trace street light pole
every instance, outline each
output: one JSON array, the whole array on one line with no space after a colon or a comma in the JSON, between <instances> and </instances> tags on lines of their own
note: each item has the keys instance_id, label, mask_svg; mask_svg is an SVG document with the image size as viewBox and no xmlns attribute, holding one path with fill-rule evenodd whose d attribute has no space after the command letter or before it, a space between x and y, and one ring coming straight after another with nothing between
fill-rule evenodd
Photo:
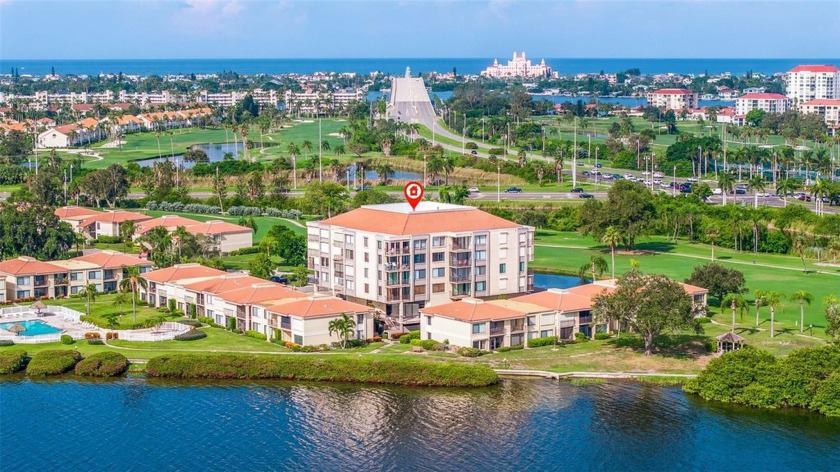
<instances>
[{"instance_id":1,"label":"street light pole","mask_svg":"<svg viewBox=\"0 0 840 472\"><path fill-rule=\"evenodd\" d=\"M500 202L500 166L501 165L497 164L497 202Z\"/></svg>"},{"instance_id":2,"label":"street light pole","mask_svg":"<svg viewBox=\"0 0 840 472\"><path fill-rule=\"evenodd\" d=\"M676 165L674 165L673 168L673 174L672 195L675 196L676 194L676 190L677 186L676 181Z\"/></svg>"},{"instance_id":3,"label":"street light pole","mask_svg":"<svg viewBox=\"0 0 840 472\"><path fill-rule=\"evenodd\" d=\"M577 125L577 118L575 115L574 120L574 126L573 145L572 168L572 180L573 188L576 187L576 169L577 147L576 135Z\"/></svg>"}]
</instances>

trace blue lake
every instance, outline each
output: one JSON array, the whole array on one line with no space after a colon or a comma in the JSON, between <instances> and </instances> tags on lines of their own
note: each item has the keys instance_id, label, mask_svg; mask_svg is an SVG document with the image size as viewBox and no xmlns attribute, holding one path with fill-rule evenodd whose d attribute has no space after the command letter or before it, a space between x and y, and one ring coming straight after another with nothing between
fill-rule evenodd
<instances>
[{"instance_id":1,"label":"blue lake","mask_svg":"<svg viewBox=\"0 0 840 472\"><path fill-rule=\"evenodd\" d=\"M240 158L243 147L242 143L236 143L231 142L227 143L198 144L192 147L204 150L208 157L210 162L217 162L222 160L225 154L229 153L233 155L235 159ZM183 162L183 155L179 149L174 153L170 148L168 154L166 147L162 146L162 157L134 160L142 167L151 167L157 162L161 162L169 160L179 163L184 168L190 168L195 164L192 162Z\"/></svg>"},{"instance_id":2,"label":"blue lake","mask_svg":"<svg viewBox=\"0 0 840 472\"><path fill-rule=\"evenodd\" d=\"M840 421L800 411L759 410L703 401L676 388L627 383L606 383L581 386L546 380L505 381L494 387L479 389L419 389L333 384L298 384L283 382L210 384L154 381L137 378L110 381L32 380L15 376L0 381L0 467L4 472L62 470L288 470L311 471L334 470L600 470L639 471L703 470L707 471L832 470L840 460Z\"/></svg>"}]
</instances>

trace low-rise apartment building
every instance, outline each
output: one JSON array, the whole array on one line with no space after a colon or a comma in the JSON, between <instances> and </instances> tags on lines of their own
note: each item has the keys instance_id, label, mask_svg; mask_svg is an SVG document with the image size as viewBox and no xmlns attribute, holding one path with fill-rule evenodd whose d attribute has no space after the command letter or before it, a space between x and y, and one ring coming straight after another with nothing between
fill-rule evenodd
<instances>
[{"instance_id":1,"label":"low-rise apartment building","mask_svg":"<svg viewBox=\"0 0 840 472\"><path fill-rule=\"evenodd\" d=\"M102 212L94 209L76 206L66 206L57 208L54 213L60 220L69 224L73 230L78 232L79 224L86 219L93 216L101 214Z\"/></svg>"},{"instance_id":2,"label":"low-rise apartment building","mask_svg":"<svg viewBox=\"0 0 840 472\"><path fill-rule=\"evenodd\" d=\"M284 98L285 108L291 112L296 114L301 113L309 114L320 113L325 113L331 110L339 109L350 103L365 100L364 91L360 89L356 90L325 91L319 90L307 89L301 92L295 92L288 89L284 94Z\"/></svg>"},{"instance_id":3,"label":"low-rise apartment building","mask_svg":"<svg viewBox=\"0 0 840 472\"><path fill-rule=\"evenodd\" d=\"M687 89L667 88L657 90L648 94L647 98L649 106L668 109L677 111L685 109L689 110L699 108L699 97L697 93Z\"/></svg>"},{"instance_id":4,"label":"low-rise apartment building","mask_svg":"<svg viewBox=\"0 0 840 472\"><path fill-rule=\"evenodd\" d=\"M736 115L745 115L751 111L756 109L765 111L767 113L785 113L790 107L790 100L785 95L774 93L748 93L736 99Z\"/></svg>"},{"instance_id":5,"label":"low-rise apartment building","mask_svg":"<svg viewBox=\"0 0 840 472\"><path fill-rule=\"evenodd\" d=\"M817 99L800 104L800 111L804 113L809 113L822 115L824 120L827 125L837 125L840 121L840 99Z\"/></svg>"},{"instance_id":6,"label":"low-rise apartment building","mask_svg":"<svg viewBox=\"0 0 840 472\"><path fill-rule=\"evenodd\" d=\"M215 247L223 254L236 250L253 246L253 229L243 226L219 220L213 220L202 222L175 215L166 215L160 217L144 221L138 224L134 237L136 239L146 234L157 227L163 227L171 233L182 227L191 234L206 236L212 240Z\"/></svg>"},{"instance_id":7,"label":"low-rise apartment building","mask_svg":"<svg viewBox=\"0 0 840 472\"><path fill-rule=\"evenodd\" d=\"M95 239L100 236L115 237L121 236L120 229L121 225L128 221L133 221L137 223L151 219L153 217L139 213L122 210L106 211L94 214L78 222L76 228L79 233L89 239Z\"/></svg>"},{"instance_id":8,"label":"low-rise apartment building","mask_svg":"<svg viewBox=\"0 0 840 472\"><path fill-rule=\"evenodd\" d=\"M314 270L319 290L330 292L357 303L372 304L384 312L386 324L419 325L419 308L467 297L487 298L517 295L533 290L533 278L528 269L528 263L533 260L534 228L518 224L468 206L423 201L414 209L407 203L362 206L358 209L321 221L307 223L309 268Z\"/></svg>"},{"instance_id":9,"label":"low-rise apartment building","mask_svg":"<svg viewBox=\"0 0 840 472\"><path fill-rule=\"evenodd\" d=\"M421 337L441 342L448 341L452 345L494 350L503 347L526 345L528 340L540 337L556 336L561 340L573 340L578 332L592 338L596 332L618 327L595 323L592 313L593 298L602 293L609 293L615 289L615 281L606 280L567 289L551 289L505 300L492 300L488 301L472 298L421 309ZM706 307L708 290L683 283L686 293L691 296L695 305Z\"/></svg>"}]
</instances>

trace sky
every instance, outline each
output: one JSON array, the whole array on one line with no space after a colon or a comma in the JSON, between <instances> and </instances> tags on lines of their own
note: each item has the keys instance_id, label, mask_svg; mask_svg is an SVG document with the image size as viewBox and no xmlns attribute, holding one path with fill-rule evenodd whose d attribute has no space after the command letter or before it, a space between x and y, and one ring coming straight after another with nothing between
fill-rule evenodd
<instances>
[{"instance_id":1,"label":"sky","mask_svg":"<svg viewBox=\"0 0 840 472\"><path fill-rule=\"evenodd\" d=\"M529 57L630 58L840 58L840 0L777 1L687 0L656 1L648 0L491 0L487 1L429 0L357 1L231 0L0 0L0 59L139 59L204 58L382 58L508 57L512 51L527 51Z\"/></svg>"}]
</instances>

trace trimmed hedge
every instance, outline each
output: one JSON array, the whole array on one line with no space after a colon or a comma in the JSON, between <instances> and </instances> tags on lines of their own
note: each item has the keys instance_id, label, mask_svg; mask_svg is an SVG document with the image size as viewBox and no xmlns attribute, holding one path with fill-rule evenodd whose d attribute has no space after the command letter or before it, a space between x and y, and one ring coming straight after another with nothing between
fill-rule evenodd
<instances>
[{"instance_id":1,"label":"trimmed hedge","mask_svg":"<svg viewBox=\"0 0 840 472\"><path fill-rule=\"evenodd\" d=\"M0 340L0 347L4 347L11 346L15 345L14 341L10 339L3 339L5 340Z\"/></svg>"},{"instance_id":2,"label":"trimmed hedge","mask_svg":"<svg viewBox=\"0 0 840 472\"><path fill-rule=\"evenodd\" d=\"M207 333L201 330L191 330L184 333L177 335L172 339L182 341L191 341L205 338L207 337Z\"/></svg>"},{"instance_id":3,"label":"trimmed hedge","mask_svg":"<svg viewBox=\"0 0 840 472\"><path fill-rule=\"evenodd\" d=\"M87 344L90 345L103 345L105 344L103 340L98 338L96 339L91 339L87 340Z\"/></svg>"},{"instance_id":4,"label":"trimmed hedge","mask_svg":"<svg viewBox=\"0 0 840 472\"><path fill-rule=\"evenodd\" d=\"M178 323L189 326L198 328L203 326L202 322L198 320L188 319L183 319L175 321Z\"/></svg>"},{"instance_id":5,"label":"trimmed hedge","mask_svg":"<svg viewBox=\"0 0 840 472\"><path fill-rule=\"evenodd\" d=\"M119 353L111 351L107 351L91 355L77 363L75 367L75 374L84 376L103 377L113 377L121 375L127 371L128 367L128 361L126 357Z\"/></svg>"},{"instance_id":6,"label":"trimmed hedge","mask_svg":"<svg viewBox=\"0 0 840 472\"><path fill-rule=\"evenodd\" d=\"M26 371L28 375L37 376L60 375L73 369L77 363L82 359L82 354L75 350L45 350L35 355L28 364Z\"/></svg>"},{"instance_id":7,"label":"trimmed hedge","mask_svg":"<svg viewBox=\"0 0 840 472\"><path fill-rule=\"evenodd\" d=\"M0 351L0 374L11 374L20 371L23 367L27 355L26 351L11 350Z\"/></svg>"},{"instance_id":8,"label":"trimmed hedge","mask_svg":"<svg viewBox=\"0 0 840 472\"><path fill-rule=\"evenodd\" d=\"M556 344L557 338L554 336L543 337L535 338L528 340L528 347L533 348L552 345Z\"/></svg>"},{"instance_id":9,"label":"trimmed hedge","mask_svg":"<svg viewBox=\"0 0 840 472\"><path fill-rule=\"evenodd\" d=\"M73 338L69 335L64 334L60 336L60 341L62 344L69 345L73 344L74 342Z\"/></svg>"},{"instance_id":10,"label":"trimmed hedge","mask_svg":"<svg viewBox=\"0 0 840 472\"><path fill-rule=\"evenodd\" d=\"M418 346L428 351L438 348L438 347L443 345L437 341L433 340L427 340L413 339L409 342L413 346Z\"/></svg>"},{"instance_id":11,"label":"trimmed hedge","mask_svg":"<svg viewBox=\"0 0 840 472\"><path fill-rule=\"evenodd\" d=\"M267 336L265 334L255 331L251 330L247 330L244 332L245 336L264 341L267 340Z\"/></svg>"},{"instance_id":12,"label":"trimmed hedge","mask_svg":"<svg viewBox=\"0 0 840 472\"><path fill-rule=\"evenodd\" d=\"M206 354L200 355L183 354L161 356L151 359L146 366L147 376L154 377L197 379L276 379L347 382L420 386L475 387L491 385L498 382L498 377L493 370L485 366L444 362L438 362L409 358L401 359L379 359L371 357L341 356L287 356L220 354Z\"/></svg>"}]
</instances>

